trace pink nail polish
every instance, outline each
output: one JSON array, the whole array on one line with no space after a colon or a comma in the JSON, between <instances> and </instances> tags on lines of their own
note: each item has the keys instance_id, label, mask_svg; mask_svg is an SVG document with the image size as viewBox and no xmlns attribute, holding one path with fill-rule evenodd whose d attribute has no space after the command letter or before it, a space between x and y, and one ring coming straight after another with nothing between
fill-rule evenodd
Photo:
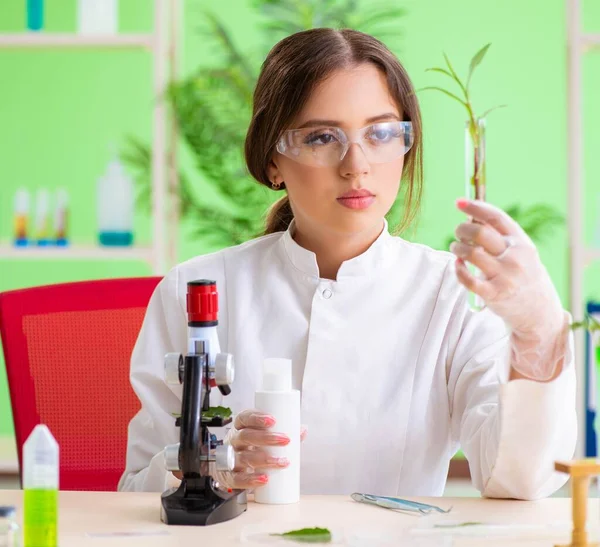
<instances>
[{"instance_id":1,"label":"pink nail polish","mask_svg":"<svg viewBox=\"0 0 600 547\"><path fill-rule=\"evenodd\" d=\"M271 416L265 416L260 419L260 422L266 427L271 427L276 423L275 419Z\"/></svg>"},{"instance_id":2,"label":"pink nail polish","mask_svg":"<svg viewBox=\"0 0 600 547\"><path fill-rule=\"evenodd\" d=\"M281 445L285 445L289 444L290 440L287 436L283 435L276 435L275 438L276 443Z\"/></svg>"},{"instance_id":3,"label":"pink nail polish","mask_svg":"<svg viewBox=\"0 0 600 547\"><path fill-rule=\"evenodd\" d=\"M469 204L469 200L468 200L465 198L460 198L456 200L456 204L459 208L463 208L467 206Z\"/></svg>"},{"instance_id":4,"label":"pink nail polish","mask_svg":"<svg viewBox=\"0 0 600 547\"><path fill-rule=\"evenodd\" d=\"M290 463L288 459L286 458L279 458L278 462L278 466L283 467L287 467L289 464Z\"/></svg>"},{"instance_id":5,"label":"pink nail polish","mask_svg":"<svg viewBox=\"0 0 600 547\"><path fill-rule=\"evenodd\" d=\"M261 475L256 479L258 483L266 484L268 481L268 476L266 475Z\"/></svg>"}]
</instances>

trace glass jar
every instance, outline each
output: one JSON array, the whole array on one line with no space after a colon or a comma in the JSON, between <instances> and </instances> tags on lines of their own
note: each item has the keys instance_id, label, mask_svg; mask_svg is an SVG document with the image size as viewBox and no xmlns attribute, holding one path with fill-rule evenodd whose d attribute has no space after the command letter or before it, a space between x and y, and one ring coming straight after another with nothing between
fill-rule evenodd
<instances>
[{"instance_id":1,"label":"glass jar","mask_svg":"<svg viewBox=\"0 0 600 547\"><path fill-rule=\"evenodd\" d=\"M0 547L21 547L20 528L15 519L16 511L14 506L0 506Z\"/></svg>"}]
</instances>

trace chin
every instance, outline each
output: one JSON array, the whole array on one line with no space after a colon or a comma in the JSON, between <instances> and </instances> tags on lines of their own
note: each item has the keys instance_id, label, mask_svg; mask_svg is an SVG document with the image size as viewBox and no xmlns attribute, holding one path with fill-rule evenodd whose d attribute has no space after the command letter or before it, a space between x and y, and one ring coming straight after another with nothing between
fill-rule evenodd
<instances>
[{"instance_id":1,"label":"chin","mask_svg":"<svg viewBox=\"0 0 600 547\"><path fill-rule=\"evenodd\" d=\"M341 214L331 215L328 220L327 224L329 228L335 231L349 235L357 234L372 229L383 221L384 215L381 211L374 211L364 210L362 211L351 211Z\"/></svg>"}]
</instances>

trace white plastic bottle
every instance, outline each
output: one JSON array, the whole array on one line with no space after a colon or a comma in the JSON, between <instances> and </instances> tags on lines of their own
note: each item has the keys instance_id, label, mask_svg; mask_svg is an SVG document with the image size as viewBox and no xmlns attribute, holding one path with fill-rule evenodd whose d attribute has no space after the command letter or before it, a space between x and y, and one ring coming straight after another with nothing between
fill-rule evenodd
<instances>
[{"instance_id":1,"label":"white plastic bottle","mask_svg":"<svg viewBox=\"0 0 600 547\"><path fill-rule=\"evenodd\" d=\"M78 0L78 32L82 34L108 34L113 35L118 33L118 0Z\"/></svg>"},{"instance_id":2,"label":"white plastic bottle","mask_svg":"<svg viewBox=\"0 0 600 547\"><path fill-rule=\"evenodd\" d=\"M287 458L290 463L288 467L280 469L269 469L265 471L269 478L268 484L255 489L254 498L257 503L276 504L289 504L298 502L300 498L300 432L301 428L300 401L300 391L292 389L292 362L288 359L264 359L263 370L262 389L255 393L255 408L260 411L272 415L276 421L273 431L287 435L290 439L290 443L282 447L276 446L264 448L271 456L282 458Z\"/></svg>"},{"instance_id":3,"label":"white plastic bottle","mask_svg":"<svg viewBox=\"0 0 600 547\"><path fill-rule=\"evenodd\" d=\"M24 530L24 547L57 547L58 493L59 485L59 446L46 425L37 425L23 445Z\"/></svg>"},{"instance_id":4,"label":"white plastic bottle","mask_svg":"<svg viewBox=\"0 0 600 547\"><path fill-rule=\"evenodd\" d=\"M115 154L108 166L106 174L98 180L98 213L99 241L102 246L127 246L133 244L133 221L135 197L134 192L134 185L132 179L127 175L123 166Z\"/></svg>"}]
</instances>

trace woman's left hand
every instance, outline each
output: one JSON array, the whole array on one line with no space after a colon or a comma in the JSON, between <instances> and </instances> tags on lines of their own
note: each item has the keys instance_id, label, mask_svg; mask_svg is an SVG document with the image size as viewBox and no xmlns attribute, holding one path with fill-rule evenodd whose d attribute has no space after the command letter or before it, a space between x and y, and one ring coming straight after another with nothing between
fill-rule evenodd
<instances>
[{"instance_id":1,"label":"woman's left hand","mask_svg":"<svg viewBox=\"0 0 600 547\"><path fill-rule=\"evenodd\" d=\"M457 257L456 270L459 281L468 289L481 297L488 308L504 319L511 330L513 345L513 367L526 376L538 379L547 379L552 376L557 364L556 351L544 356L545 347L553 346L565 331L566 317L560 299L547 271L541 261L536 247L518 223L502 210L488 203L473 200L459 199L457 203L458 208L476 222L463 222L456 229L457 242L453 242L450 249ZM482 275L476 277L467 270L465 260L479 269ZM515 346L529 349L529 355L514 355Z\"/></svg>"}]
</instances>

